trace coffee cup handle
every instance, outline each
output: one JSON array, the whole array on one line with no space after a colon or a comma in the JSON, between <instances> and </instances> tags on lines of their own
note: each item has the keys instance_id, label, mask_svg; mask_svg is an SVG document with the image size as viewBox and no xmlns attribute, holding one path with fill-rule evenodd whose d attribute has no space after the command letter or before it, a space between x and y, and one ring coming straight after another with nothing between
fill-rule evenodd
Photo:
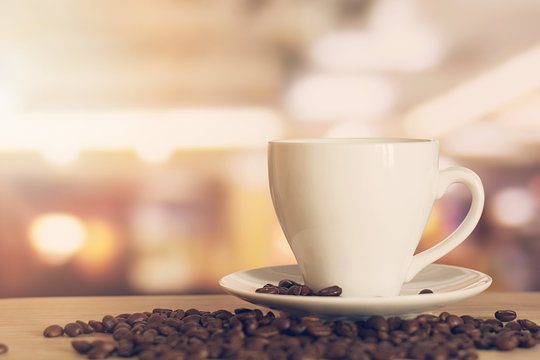
<instances>
[{"instance_id":1,"label":"coffee cup handle","mask_svg":"<svg viewBox=\"0 0 540 360\"><path fill-rule=\"evenodd\" d=\"M448 253L460 244L469 236L476 226L480 218L484 204L484 192L481 180L477 174L467 168L459 167L451 167L440 171L436 192L436 199L440 199L444 194L449 186L454 183L463 183L468 187L472 195L472 199L469 211L463 221L453 233L436 245L413 256L411 263L406 273L405 282L411 281L416 274L425 267L442 257Z\"/></svg>"}]
</instances>

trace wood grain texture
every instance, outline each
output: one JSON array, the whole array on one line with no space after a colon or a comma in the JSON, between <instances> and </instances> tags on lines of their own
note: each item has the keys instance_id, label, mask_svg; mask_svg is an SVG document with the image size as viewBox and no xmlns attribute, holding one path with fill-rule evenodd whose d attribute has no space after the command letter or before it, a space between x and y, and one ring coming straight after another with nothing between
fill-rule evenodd
<instances>
[{"instance_id":1,"label":"wood grain texture","mask_svg":"<svg viewBox=\"0 0 540 360\"><path fill-rule=\"evenodd\" d=\"M83 359L83 357L75 353L70 344L72 339L67 337L55 338L45 338L42 334L45 327L52 324L64 325L75 320L101 320L103 316L108 314L115 315L128 312L150 311L155 308L187 309L192 308L211 311L222 309L232 310L239 307L255 307L250 304L229 295L186 295L182 296L140 296L118 297L85 297L0 299L0 342L9 346L9 352L0 356L0 360L23 359ZM527 318L540 324L540 293L497 293L487 292L464 301L433 312L437 314L444 310L460 315L468 314L477 317L492 317L495 311L501 309L514 309L518 314L518 318ZM503 359L540 359L540 345L532 349L518 349L510 352L480 351L480 359L494 360ZM107 335L84 335L85 338L107 337Z\"/></svg>"}]
</instances>

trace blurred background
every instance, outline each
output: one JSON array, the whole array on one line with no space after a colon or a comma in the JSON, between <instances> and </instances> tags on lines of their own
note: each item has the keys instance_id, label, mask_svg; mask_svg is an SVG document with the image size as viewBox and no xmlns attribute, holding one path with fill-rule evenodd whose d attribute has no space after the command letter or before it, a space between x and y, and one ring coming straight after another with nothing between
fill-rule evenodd
<instances>
[{"instance_id":1,"label":"blurred background","mask_svg":"<svg viewBox=\"0 0 540 360\"><path fill-rule=\"evenodd\" d=\"M220 292L216 280L229 273L247 268L295 262L274 215L268 190L265 146L270 139L294 137L360 137L383 136L439 138L442 167L458 165L469 167L482 177L486 192L485 214L470 239L440 261L484 271L495 278L491 290L540 290L540 26L540 2L532 0L457 0L450 2L419 0L316 0L312 1L254 0L119 0L115 1L93 0L4 0L0 2L0 297L66 295L203 293ZM419 249L429 247L451 232L467 212L471 196L458 184L436 204Z\"/></svg>"}]
</instances>

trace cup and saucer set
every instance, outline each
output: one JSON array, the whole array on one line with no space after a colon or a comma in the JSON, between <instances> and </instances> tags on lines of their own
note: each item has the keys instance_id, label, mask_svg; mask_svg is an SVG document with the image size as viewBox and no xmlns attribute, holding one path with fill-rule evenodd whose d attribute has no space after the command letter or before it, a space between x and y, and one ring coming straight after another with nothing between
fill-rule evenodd
<instances>
[{"instance_id":1,"label":"cup and saucer set","mask_svg":"<svg viewBox=\"0 0 540 360\"><path fill-rule=\"evenodd\" d=\"M269 142L268 157L270 190L276 214L298 264L264 267L236 272L222 278L218 283L227 292L249 302L288 314L353 319L375 315L405 317L436 309L478 294L487 289L492 281L491 277L481 272L467 268L434 263L464 241L474 229L480 218L484 203L484 193L481 181L473 171L461 166L438 170L438 144L437 140L382 138L322 138L309 139L278 140ZM442 197L450 184L461 183L467 186L473 196L469 212L454 232L432 248L414 254L428 220L434 201ZM342 290L341 296L299 296L256 293L257 289L269 284L277 284L286 278L305 285L316 291L337 284ZM427 289L429 293L420 293Z\"/></svg>"}]
</instances>

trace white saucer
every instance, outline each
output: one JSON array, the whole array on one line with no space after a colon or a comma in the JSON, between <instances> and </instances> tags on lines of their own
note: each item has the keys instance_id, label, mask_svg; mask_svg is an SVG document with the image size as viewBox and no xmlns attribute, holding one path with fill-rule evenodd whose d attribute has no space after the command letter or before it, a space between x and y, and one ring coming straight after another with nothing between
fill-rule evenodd
<instances>
[{"instance_id":1,"label":"white saucer","mask_svg":"<svg viewBox=\"0 0 540 360\"><path fill-rule=\"evenodd\" d=\"M236 272L223 277L219 282L220 286L228 292L246 301L290 314L303 315L309 314L333 318L360 318L373 315L394 316L409 316L444 306L473 296L483 291L489 287L492 281L491 277L478 271L460 267L438 264L431 264L424 269L411 281L403 285L399 296L387 297L326 297L312 296L308 297L257 293L254 291L268 283L276 284L283 279L290 279L302 283L303 279L297 265L288 265L259 268ZM417 295L423 289L430 289L435 293Z\"/></svg>"}]
</instances>

